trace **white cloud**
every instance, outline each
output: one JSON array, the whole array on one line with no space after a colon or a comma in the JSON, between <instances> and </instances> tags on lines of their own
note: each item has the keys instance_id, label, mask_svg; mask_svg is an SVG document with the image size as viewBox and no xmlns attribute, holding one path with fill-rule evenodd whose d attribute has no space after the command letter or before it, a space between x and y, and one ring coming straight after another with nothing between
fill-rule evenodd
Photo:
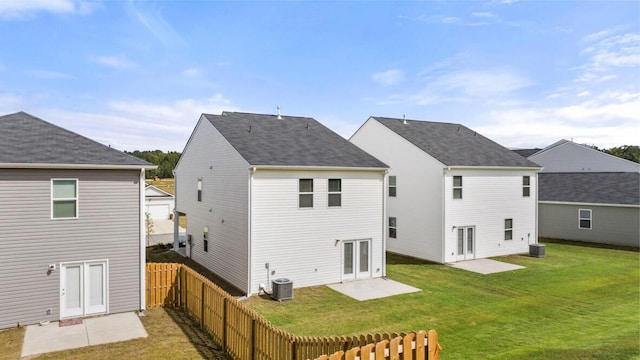
<instances>
[{"instance_id":1,"label":"white cloud","mask_svg":"<svg viewBox=\"0 0 640 360\"><path fill-rule=\"evenodd\" d=\"M489 18L496 18L497 16L490 12L472 12L472 16L476 17Z\"/></svg>"},{"instance_id":2,"label":"white cloud","mask_svg":"<svg viewBox=\"0 0 640 360\"><path fill-rule=\"evenodd\" d=\"M187 77L196 77L201 76L202 72L201 69L200 69L196 67L192 67L181 71L180 75Z\"/></svg>"},{"instance_id":3,"label":"white cloud","mask_svg":"<svg viewBox=\"0 0 640 360\"><path fill-rule=\"evenodd\" d=\"M596 83L618 78L618 74L627 75L623 78L633 78L629 71L637 73L638 66L640 65L640 34L636 33L615 34L614 30L609 29L588 35L582 39L590 44L580 53L588 57L583 65L577 67L580 71L575 80L577 82L587 82Z\"/></svg>"},{"instance_id":4,"label":"white cloud","mask_svg":"<svg viewBox=\"0 0 640 360\"><path fill-rule=\"evenodd\" d=\"M120 55L116 56L102 56L94 57L90 58L91 61L101 65L117 69L128 69L136 67L136 64L125 57Z\"/></svg>"},{"instance_id":5,"label":"white cloud","mask_svg":"<svg viewBox=\"0 0 640 360\"><path fill-rule=\"evenodd\" d=\"M185 42L175 29L165 20L162 14L162 10L158 8L154 5L149 3L129 1L127 9L129 15L140 23L158 40L166 46L172 47L185 44ZM154 6L154 8L148 9L143 9L140 7L149 7Z\"/></svg>"},{"instance_id":6,"label":"white cloud","mask_svg":"<svg viewBox=\"0 0 640 360\"><path fill-rule=\"evenodd\" d=\"M5 19L22 19L28 17L37 12L46 12L58 14L78 14L82 15L89 14L98 6L98 2L90 2L79 0L4 0L0 2L0 18Z\"/></svg>"},{"instance_id":7,"label":"white cloud","mask_svg":"<svg viewBox=\"0 0 640 360\"><path fill-rule=\"evenodd\" d=\"M223 110L234 111L240 110L221 94L216 94L206 99L181 99L169 102L150 102L138 100L130 101L110 101L104 112L81 112L59 109L49 109L36 113L42 118L63 127L120 150L159 150L182 151L197 121L202 113L220 114Z\"/></svg>"},{"instance_id":8,"label":"white cloud","mask_svg":"<svg viewBox=\"0 0 640 360\"><path fill-rule=\"evenodd\" d=\"M371 77L374 81L382 85L387 86L394 85L403 82L405 79L405 75L403 71L398 69L392 69L387 71L374 73Z\"/></svg>"}]
</instances>

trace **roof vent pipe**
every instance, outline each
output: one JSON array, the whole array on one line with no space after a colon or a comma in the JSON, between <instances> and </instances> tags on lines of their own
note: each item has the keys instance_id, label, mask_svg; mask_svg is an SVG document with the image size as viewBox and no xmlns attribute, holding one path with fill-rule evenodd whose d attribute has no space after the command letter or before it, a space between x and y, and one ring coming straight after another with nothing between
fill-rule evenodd
<instances>
[{"instance_id":1,"label":"roof vent pipe","mask_svg":"<svg viewBox=\"0 0 640 360\"><path fill-rule=\"evenodd\" d=\"M407 125L405 124L407 124L406 118L406 114L403 114L403 124Z\"/></svg>"},{"instance_id":2,"label":"roof vent pipe","mask_svg":"<svg viewBox=\"0 0 640 360\"><path fill-rule=\"evenodd\" d=\"M278 111L277 119L281 120L282 119L281 114L281 109L279 105L277 105L277 113Z\"/></svg>"}]
</instances>

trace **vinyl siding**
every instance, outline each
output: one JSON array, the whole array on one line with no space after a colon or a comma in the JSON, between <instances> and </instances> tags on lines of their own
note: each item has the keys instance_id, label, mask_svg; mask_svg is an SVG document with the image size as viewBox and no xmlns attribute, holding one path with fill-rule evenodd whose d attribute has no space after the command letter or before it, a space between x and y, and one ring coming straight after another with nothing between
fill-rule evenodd
<instances>
[{"instance_id":1,"label":"vinyl siding","mask_svg":"<svg viewBox=\"0 0 640 360\"><path fill-rule=\"evenodd\" d=\"M397 177L397 197L387 197L387 217L397 217L397 238L387 238L386 246L389 251L437 262L443 262L442 253L442 241L443 237L442 228L443 215L442 194L442 170L444 165L377 121L370 119L353 135L350 141L390 166L388 175Z\"/></svg>"},{"instance_id":2,"label":"vinyl siding","mask_svg":"<svg viewBox=\"0 0 640 360\"><path fill-rule=\"evenodd\" d=\"M570 240L639 247L640 243L640 207L624 207L593 205L563 204L553 204L539 203L539 231L541 237ZM592 209L592 229L579 229L578 224L578 209Z\"/></svg>"},{"instance_id":3,"label":"vinyl siding","mask_svg":"<svg viewBox=\"0 0 640 360\"><path fill-rule=\"evenodd\" d=\"M270 280L283 277L292 280L295 288L340 282L342 278L342 240L371 239L371 277L383 276L383 223L384 209L383 199L384 173L380 171L367 172L345 171L271 171L258 169L254 174L251 182L252 222L252 247L251 251L252 269L251 293L257 292L260 282L270 287ZM298 208L298 182L300 178L314 178L314 199L313 208ZM328 179L342 179L342 207L328 207ZM269 262L269 269L264 268Z\"/></svg>"},{"instance_id":4,"label":"vinyl siding","mask_svg":"<svg viewBox=\"0 0 640 360\"><path fill-rule=\"evenodd\" d=\"M444 227L445 251L445 262L455 262L457 254L457 227L475 226L475 258L482 258L528 252L528 243L535 243L537 238L536 225L537 175L535 171L510 170L451 170L444 173L445 220ZM462 199L453 199L453 176L462 176L463 190ZM504 240L504 219L513 219L513 240ZM522 197L522 176L530 176L530 197Z\"/></svg>"},{"instance_id":5,"label":"vinyl siding","mask_svg":"<svg viewBox=\"0 0 640 360\"><path fill-rule=\"evenodd\" d=\"M18 324L30 324L47 320L51 321L60 319L60 263L93 260L108 260L108 312L113 313L138 310L140 299L140 172L136 170L71 170L3 169L0 173L0 243L2 247L0 254L0 266L3 272L0 282L0 328L12 327ZM69 178L78 179L78 219L51 220L51 178ZM56 270L47 275L48 264L56 264ZM47 308L52 308L52 313L47 315Z\"/></svg>"},{"instance_id":6,"label":"vinyl siding","mask_svg":"<svg viewBox=\"0 0 640 360\"><path fill-rule=\"evenodd\" d=\"M623 159L571 142L566 142L562 144L547 150L542 151L529 157L529 159L544 167L542 172L640 172L640 164Z\"/></svg>"},{"instance_id":7,"label":"vinyl siding","mask_svg":"<svg viewBox=\"0 0 640 360\"><path fill-rule=\"evenodd\" d=\"M209 121L201 117L182 155L176 170L176 210L187 215L187 234L192 235L193 246L187 245L187 255L191 254L193 259L240 289L246 291L248 282L248 193L249 165L217 130L213 126ZM202 202L197 201L197 178L203 178ZM204 251L203 227L209 227L209 241L208 252Z\"/></svg>"}]
</instances>

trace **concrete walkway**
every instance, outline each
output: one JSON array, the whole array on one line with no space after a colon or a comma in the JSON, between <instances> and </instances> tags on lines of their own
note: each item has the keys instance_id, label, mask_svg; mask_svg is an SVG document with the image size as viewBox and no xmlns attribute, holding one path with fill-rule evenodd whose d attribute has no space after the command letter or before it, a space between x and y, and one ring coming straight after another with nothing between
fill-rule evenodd
<instances>
[{"instance_id":1,"label":"concrete walkway","mask_svg":"<svg viewBox=\"0 0 640 360\"><path fill-rule=\"evenodd\" d=\"M489 274L514 270L521 269L525 268L525 267L508 263L500 262L495 260L489 259L476 259L447 264L450 266L461 269L482 274Z\"/></svg>"},{"instance_id":2,"label":"concrete walkway","mask_svg":"<svg viewBox=\"0 0 640 360\"><path fill-rule=\"evenodd\" d=\"M398 282L393 280L380 278L373 278L375 279L370 279L351 281L336 284L326 285L330 288L346 295L360 301L368 300L386 297L403 294L421 291L421 289L415 288Z\"/></svg>"},{"instance_id":3,"label":"concrete walkway","mask_svg":"<svg viewBox=\"0 0 640 360\"><path fill-rule=\"evenodd\" d=\"M122 313L93 318L83 319L81 324L64 326L60 327L58 322L52 322L46 325L33 325L27 326L21 354L22 358L29 355L45 353L101 344L123 341L148 336L138 316L134 313Z\"/></svg>"}]
</instances>

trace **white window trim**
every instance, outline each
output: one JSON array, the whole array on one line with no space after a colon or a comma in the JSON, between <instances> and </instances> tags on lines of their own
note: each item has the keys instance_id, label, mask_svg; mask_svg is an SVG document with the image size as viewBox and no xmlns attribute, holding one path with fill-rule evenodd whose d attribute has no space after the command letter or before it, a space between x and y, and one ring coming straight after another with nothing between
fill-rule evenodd
<instances>
[{"instance_id":1,"label":"white window trim","mask_svg":"<svg viewBox=\"0 0 640 360\"><path fill-rule=\"evenodd\" d=\"M522 197L531 197L531 176L525 176L527 175L523 176L523 185L522 183L523 190ZM529 189L529 195L524 196L524 189L527 188ZM524 178L529 178L529 185L525 185L524 182Z\"/></svg>"},{"instance_id":2,"label":"white window trim","mask_svg":"<svg viewBox=\"0 0 640 360\"><path fill-rule=\"evenodd\" d=\"M389 197L397 197L397 175L390 175L389 178L389 182L388 189ZM395 184L392 185L390 179L393 177L395 180ZM391 188L394 188L395 190L395 191L394 195L391 195Z\"/></svg>"},{"instance_id":3,"label":"white window trim","mask_svg":"<svg viewBox=\"0 0 640 360\"><path fill-rule=\"evenodd\" d=\"M513 218L505 218L504 225L504 235L505 233L504 240L507 241L511 241L514 239L513 234L514 223ZM506 233L507 231L511 231L511 239L507 239L506 237ZM511 227L509 228L506 227L506 220L511 220Z\"/></svg>"},{"instance_id":4,"label":"white window trim","mask_svg":"<svg viewBox=\"0 0 640 360\"><path fill-rule=\"evenodd\" d=\"M578 211L578 229L583 230L591 230L593 227L593 220L592 209L583 209L579 208ZM581 227L581 223L580 225L581 220L589 220L589 227ZM580 214L583 211L588 211L589 213L589 218L582 218Z\"/></svg>"},{"instance_id":5,"label":"white window trim","mask_svg":"<svg viewBox=\"0 0 640 360\"><path fill-rule=\"evenodd\" d=\"M327 181L327 207L330 208L341 208L342 206L342 178L329 178ZM340 195L340 206L330 205L330 200L329 202L330 195L334 195L336 194ZM340 191L330 191L330 181L332 180L339 180L340 182Z\"/></svg>"},{"instance_id":6,"label":"white window trim","mask_svg":"<svg viewBox=\"0 0 640 360\"><path fill-rule=\"evenodd\" d=\"M388 223L388 227L387 234L389 238L397 239L397 217L393 216L389 216ZM390 221L391 217L395 219L395 226L391 226ZM390 229L394 229L395 231L395 236L393 237L390 236Z\"/></svg>"},{"instance_id":7,"label":"white window trim","mask_svg":"<svg viewBox=\"0 0 640 360\"><path fill-rule=\"evenodd\" d=\"M313 209L315 205L315 195L314 197L315 192L314 187L315 179L311 178L298 178L297 185L296 183L298 190L297 192L298 196L298 209ZM300 195L304 195L302 194L311 194L312 196L312 206L308 207L301 207L300 204ZM312 191L310 192L301 192L300 189L300 180L311 180L312 182Z\"/></svg>"},{"instance_id":8,"label":"white window trim","mask_svg":"<svg viewBox=\"0 0 640 360\"><path fill-rule=\"evenodd\" d=\"M79 218L79 196L80 198L79 189L79 178L52 178L50 184L50 214L51 220L71 220ZM54 199L53 195L54 189L54 181L75 181L76 187L76 198L66 198ZM75 212L76 216L74 217L57 217L59 218L54 217L54 200L68 201L69 200L75 200L76 206Z\"/></svg>"},{"instance_id":9,"label":"white window trim","mask_svg":"<svg viewBox=\"0 0 640 360\"><path fill-rule=\"evenodd\" d=\"M459 175L455 175L457 176L452 176L452 199L456 200L460 200L463 199L463 176ZM455 197L455 191L456 189L460 189L460 197L458 198ZM460 178L460 186L456 186L455 183L455 178L458 177Z\"/></svg>"}]
</instances>

